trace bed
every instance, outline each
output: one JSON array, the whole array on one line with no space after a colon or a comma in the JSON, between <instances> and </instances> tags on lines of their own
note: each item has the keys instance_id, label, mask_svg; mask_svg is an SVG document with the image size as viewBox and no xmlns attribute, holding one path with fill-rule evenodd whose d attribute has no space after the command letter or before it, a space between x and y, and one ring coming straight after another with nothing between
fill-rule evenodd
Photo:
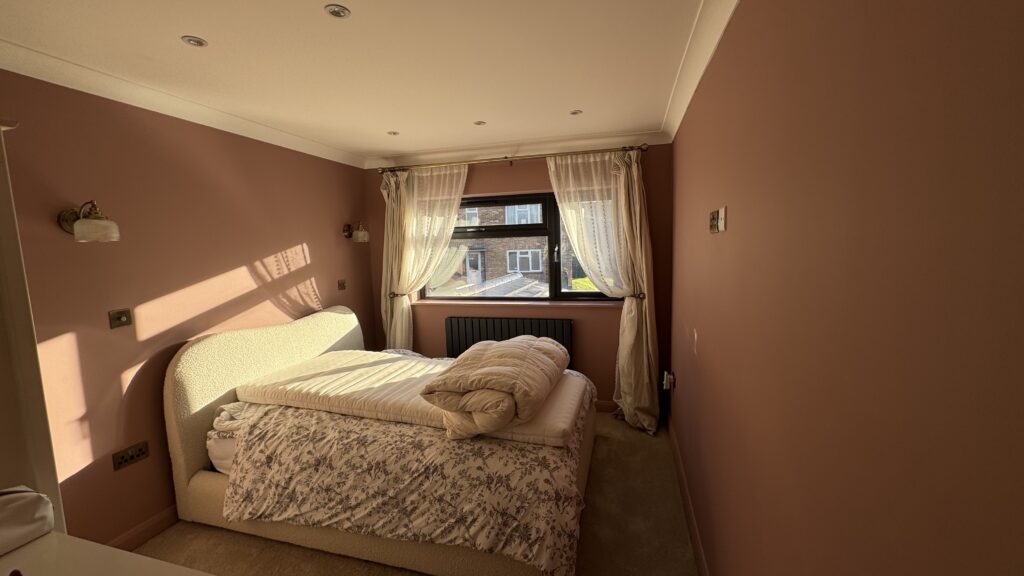
<instances>
[{"instance_id":1,"label":"bed","mask_svg":"<svg viewBox=\"0 0 1024 576\"><path fill-rule=\"evenodd\" d=\"M218 407L239 401L236 391L277 373L286 373L298 365L315 365L340 351L358 351L364 348L361 329L355 315L345 307L334 307L284 325L227 332L199 338L183 346L169 366L165 386L165 415L179 518L317 549L440 576L513 575L534 575L550 573L533 565L496 552L442 543L415 535L394 538L331 526L300 525L296 522L251 520L229 521L225 518L225 500L231 509L237 509L239 487L231 483L234 478L213 469L206 443ZM292 407L265 406L264 410L297 411L309 419L331 419L327 424L331 429L349 427L372 428L402 439L422 438L437 434L437 429L408 422L390 422ZM585 491L594 437L594 410L592 400L579 412L572 452L572 488L581 500ZM528 456L534 452L542 457L560 448L516 441L513 437L456 441L463 451L476 447Z\"/></svg>"}]
</instances>

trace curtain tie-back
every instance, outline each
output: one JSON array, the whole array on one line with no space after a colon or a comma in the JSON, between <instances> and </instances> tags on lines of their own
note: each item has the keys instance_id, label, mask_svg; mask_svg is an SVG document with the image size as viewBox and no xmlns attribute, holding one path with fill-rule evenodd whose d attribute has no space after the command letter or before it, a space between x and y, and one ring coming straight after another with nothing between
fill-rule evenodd
<instances>
[{"instance_id":1,"label":"curtain tie-back","mask_svg":"<svg viewBox=\"0 0 1024 576\"><path fill-rule=\"evenodd\" d=\"M642 292L640 292L635 294L631 295L631 297L642 300L646 298L646 294Z\"/></svg>"},{"instance_id":2,"label":"curtain tie-back","mask_svg":"<svg viewBox=\"0 0 1024 576\"><path fill-rule=\"evenodd\" d=\"M399 294L394 292L390 292L389 295L390 298L394 298L402 296L408 296L408 294Z\"/></svg>"}]
</instances>

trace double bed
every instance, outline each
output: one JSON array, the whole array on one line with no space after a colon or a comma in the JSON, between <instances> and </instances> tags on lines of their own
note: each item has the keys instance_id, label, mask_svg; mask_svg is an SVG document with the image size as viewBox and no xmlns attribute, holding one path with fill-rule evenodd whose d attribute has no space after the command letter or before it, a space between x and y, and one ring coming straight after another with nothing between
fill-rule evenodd
<instances>
[{"instance_id":1,"label":"double bed","mask_svg":"<svg viewBox=\"0 0 1024 576\"><path fill-rule=\"evenodd\" d=\"M571 574L594 435L594 386L583 376L568 369L534 420L469 440L447 440L438 410L419 399L422 386L451 362L365 350L357 317L345 307L335 307L284 325L209 335L186 344L171 361L165 385L165 411L179 518L440 576ZM214 421L241 419L245 435L211 433ZM218 462L227 475L211 465L211 453Z\"/></svg>"}]
</instances>

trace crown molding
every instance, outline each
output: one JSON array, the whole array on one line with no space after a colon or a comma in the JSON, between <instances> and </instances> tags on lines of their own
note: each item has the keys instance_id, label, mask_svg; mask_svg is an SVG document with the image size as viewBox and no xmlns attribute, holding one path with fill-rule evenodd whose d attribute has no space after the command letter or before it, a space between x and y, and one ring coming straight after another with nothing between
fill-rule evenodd
<instances>
[{"instance_id":1,"label":"crown molding","mask_svg":"<svg viewBox=\"0 0 1024 576\"><path fill-rule=\"evenodd\" d=\"M476 147L426 150L391 156L368 157L339 149L232 114L138 83L56 57L0 38L0 68L16 73L134 106L362 169L427 163L482 159L491 157L574 152L645 143L655 145L672 142L703 74L737 5L740 0L702 0L677 72L674 86L659 130L620 134L589 135L580 137L501 143Z\"/></svg>"},{"instance_id":2,"label":"crown molding","mask_svg":"<svg viewBox=\"0 0 1024 576\"><path fill-rule=\"evenodd\" d=\"M4 40L0 38L0 68L16 73L188 121L362 169L368 164L363 156L334 148L245 118L231 114L137 83Z\"/></svg>"},{"instance_id":3,"label":"crown molding","mask_svg":"<svg viewBox=\"0 0 1024 576\"><path fill-rule=\"evenodd\" d=\"M695 20L678 70L674 87L668 103L662 125L662 131L671 134L673 140L706 68L713 56L735 9L740 0L702 0Z\"/></svg>"},{"instance_id":4,"label":"crown molding","mask_svg":"<svg viewBox=\"0 0 1024 576\"><path fill-rule=\"evenodd\" d=\"M622 134L581 136L569 139L553 139L538 141L504 143L470 148L455 148L439 150L430 150L392 156L371 158L367 159L367 168L375 168L435 163L467 161L507 156L550 154L570 152L584 152L590 150L639 145L645 143L651 145L670 144L674 135L661 131L648 131Z\"/></svg>"}]
</instances>

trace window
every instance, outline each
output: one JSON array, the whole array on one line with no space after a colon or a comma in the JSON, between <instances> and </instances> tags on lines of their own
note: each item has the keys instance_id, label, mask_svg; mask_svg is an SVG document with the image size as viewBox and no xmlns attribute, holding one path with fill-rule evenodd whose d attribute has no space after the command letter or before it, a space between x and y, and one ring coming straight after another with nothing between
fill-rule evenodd
<instances>
[{"instance_id":1,"label":"window","mask_svg":"<svg viewBox=\"0 0 1024 576\"><path fill-rule=\"evenodd\" d=\"M541 215L541 204L525 204L523 205L514 205L505 207L505 224L514 225L541 223L543 221Z\"/></svg>"},{"instance_id":2,"label":"window","mask_svg":"<svg viewBox=\"0 0 1024 576\"><path fill-rule=\"evenodd\" d=\"M428 298L465 299L606 299L584 273L561 229L554 194L548 193L491 198L464 199L460 208L453 237L437 269L420 296Z\"/></svg>"},{"instance_id":3,"label":"window","mask_svg":"<svg viewBox=\"0 0 1024 576\"><path fill-rule=\"evenodd\" d=\"M464 226L476 226L480 224L479 215L479 209L474 207L468 207L466 208L460 208L457 219L456 225L457 227Z\"/></svg>"},{"instance_id":4,"label":"window","mask_svg":"<svg viewBox=\"0 0 1024 576\"><path fill-rule=\"evenodd\" d=\"M507 251L508 263L508 273L521 272L542 272L542 261L541 250L537 249L531 249L529 250L511 250Z\"/></svg>"}]
</instances>

